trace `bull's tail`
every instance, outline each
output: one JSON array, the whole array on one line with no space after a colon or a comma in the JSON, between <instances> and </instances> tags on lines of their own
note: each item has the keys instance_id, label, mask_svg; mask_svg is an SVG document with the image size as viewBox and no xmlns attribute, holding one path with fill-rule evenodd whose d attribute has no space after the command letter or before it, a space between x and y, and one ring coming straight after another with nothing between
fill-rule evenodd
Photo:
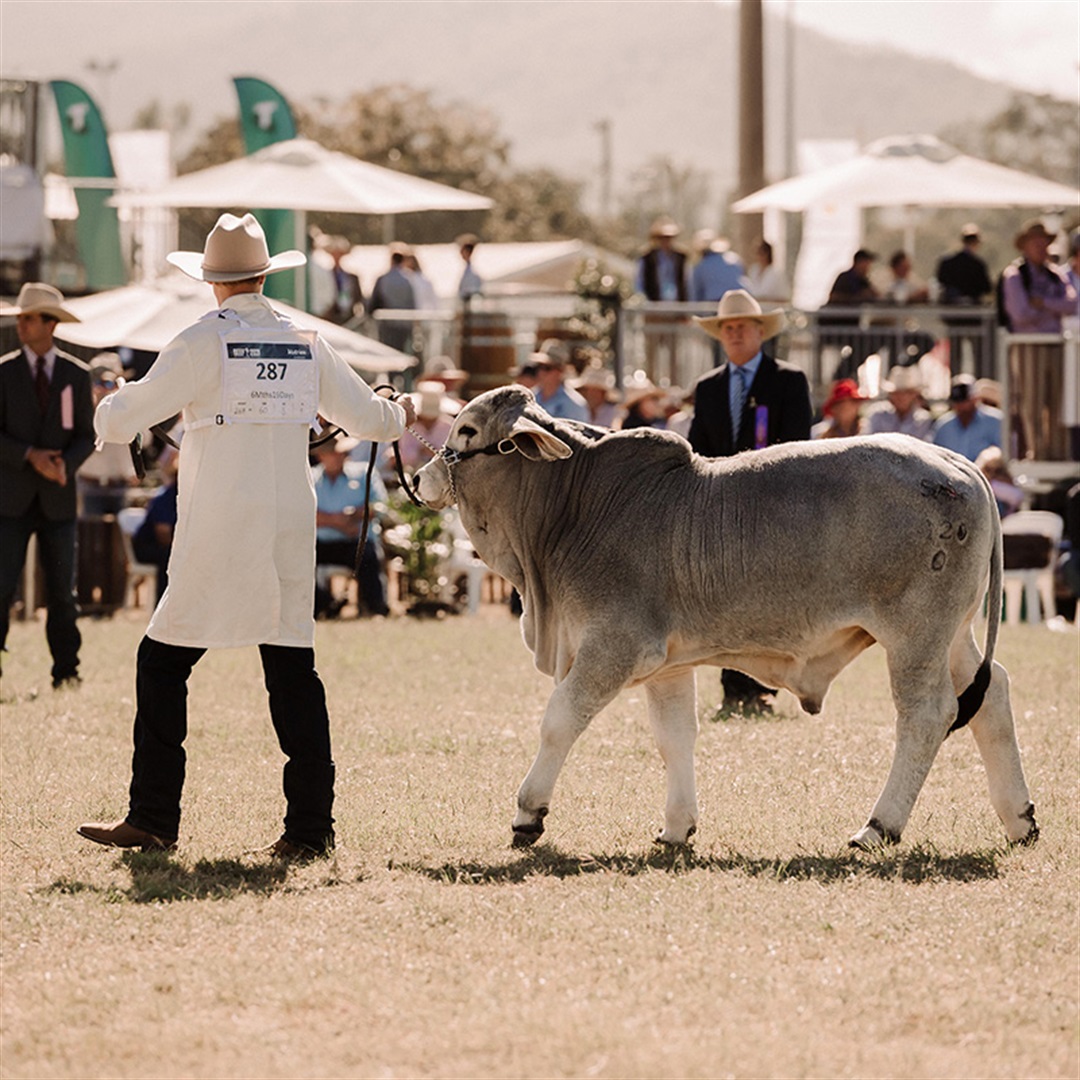
<instances>
[{"instance_id":1,"label":"bull's tail","mask_svg":"<svg viewBox=\"0 0 1080 1080\"><path fill-rule=\"evenodd\" d=\"M992 515L994 534L994 547L992 555L989 585L987 593L987 631L984 657L971 683L958 697L958 715L949 730L949 734L966 725L981 707L991 680L992 666L1001 619L1003 576L1003 543L1000 519L993 499L990 506L996 510Z\"/></svg>"}]
</instances>

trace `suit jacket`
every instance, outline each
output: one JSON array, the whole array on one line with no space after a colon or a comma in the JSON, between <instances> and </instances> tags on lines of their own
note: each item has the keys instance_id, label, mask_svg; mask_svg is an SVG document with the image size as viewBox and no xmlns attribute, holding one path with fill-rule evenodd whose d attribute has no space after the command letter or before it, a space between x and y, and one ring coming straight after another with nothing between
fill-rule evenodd
<instances>
[{"instance_id":1,"label":"suit jacket","mask_svg":"<svg viewBox=\"0 0 1080 1080\"><path fill-rule=\"evenodd\" d=\"M77 516L76 471L94 449L93 405L89 367L78 359L57 350L47 409L43 416L40 410L32 373L22 348L0 358L0 516L19 517L27 513L36 497L45 517L51 520L72 520ZM42 477L24 458L29 448L62 450L67 472L67 483L62 487ZM65 429L62 403L66 387L72 403L70 426Z\"/></svg>"},{"instance_id":2,"label":"suit jacket","mask_svg":"<svg viewBox=\"0 0 1080 1080\"><path fill-rule=\"evenodd\" d=\"M707 457L723 457L756 447L756 409L763 405L767 410L767 424L765 445L809 439L813 410L808 382L802 371L794 365L776 360L764 353L756 375L748 390L737 445L733 440L729 400L730 364L726 363L701 377L695 386L693 419L687 437L696 452Z\"/></svg>"},{"instance_id":3,"label":"suit jacket","mask_svg":"<svg viewBox=\"0 0 1080 1080\"><path fill-rule=\"evenodd\" d=\"M643 291L647 299L655 301L660 300L660 283L658 266L659 248L653 248L644 254L641 261L642 267L641 271ZM686 253L673 249L670 253L675 270L677 285L677 300L685 302L687 297Z\"/></svg>"}]
</instances>

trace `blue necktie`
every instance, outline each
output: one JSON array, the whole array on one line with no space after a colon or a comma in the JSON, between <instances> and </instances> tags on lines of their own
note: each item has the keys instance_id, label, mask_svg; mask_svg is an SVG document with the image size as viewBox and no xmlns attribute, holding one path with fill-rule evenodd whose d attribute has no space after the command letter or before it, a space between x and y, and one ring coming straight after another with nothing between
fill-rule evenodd
<instances>
[{"instance_id":1,"label":"blue necktie","mask_svg":"<svg viewBox=\"0 0 1080 1080\"><path fill-rule=\"evenodd\" d=\"M746 374L741 367L731 365L734 392L731 403L731 411L733 442L737 441L741 425L743 410L745 404L747 388L746 383Z\"/></svg>"}]
</instances>

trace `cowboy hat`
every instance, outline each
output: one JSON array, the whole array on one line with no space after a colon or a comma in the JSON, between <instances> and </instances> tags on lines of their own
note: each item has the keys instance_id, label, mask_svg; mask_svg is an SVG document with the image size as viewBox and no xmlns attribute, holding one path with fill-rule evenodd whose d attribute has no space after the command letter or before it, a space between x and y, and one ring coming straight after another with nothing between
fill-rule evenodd
<instances>
[{"instance_id":1,"label":"cowboy hat","mask_svg":"<svg viewBox=\"0 0 1080 1080\"><path fill-rule=\"evenodd\" d=\"M602 391L607 401L614 402L619 400L619 395L615 388L615 381L614 374L606 369L600 364L590 364L584 371L580 377L571 383L572 387L580 392L590 389L596 389Z\"/></svg>"},{"instance_id":2,"label":"cowboy hat","mask_svg":"<svg viewBox=\"0 0 1080 1080\"><path fill-rule=\"evenodd\" d=\"M654 239L666 237L672 238L680 234L680 229L677 223L669 217L664 216L654 220L649 229L649 238Z\"/></svg>"},{"instance_id":3,"label":"cowboy hat","mask_svg":"<svg viewBox=\"0 0 1080 1080\"><path fill-rule=\"evenodd\" d=\"M650 397L660 401L666 396L666 392L655 385L644 373L639 371L634 374L631 379L624 383L623 394L623 407L628 410L645 399Z\"/></svg>"},{"instance_id":4,"label":"cowboy hat","mask_svg":"<svg viewBox=\"0 0 1080 1080\"><path fill-rule=\"evenodd\" d=\"M167 261L193 279L210 283L224 283L240 281L302 266L306 263L306 256L298 250L289 250L270 257L263 228L250 212L239 218L228 212L220 216L207 238L204 252L172 252L166 256Z\"/></svg>"},{"instance_id":5,"label":"cowboy hat","mask_svg":"<svg viewBox=\"0 0 1080 1080\"><path fill-rule=\"evenodd\" d=\"M1048 230L1041 219L1030 219L1024 223L1015 238L1015 246L1019 248L1029 239L1036 237L1050 241L1054 240L1057 234Z\"/></svg>"},{"instance_id":6,"label":"cowboy hat","mask_svg":"<svg viewBox=\"0 0 1080 1080\"><path fill-rule=\"evenodd\" d=\"M923 383L918 364L908 366L895 366L889 369L887 378L881 382L882 389L886 394L898 391L921 391Z\"/></svg>"},{"instance_id":7,"label":"cowboy hat","mask_svg":"<svg viewBox=\"0 0 1080 1080\"><path fill-rule=\"evenodd\" d=\"M60 322L80 322L80 318L63 307L64 299L59 290L47 284L36 282L31 282L23 285L18 295L15 305L0 305L0 315L15 316L36 313L49 316Z\"/></svg>"},{"instance_id":8,"label":"cowboy hat","mask_svg":"<svg viewBox=\"0 0 1080 1080\"><path fill-rule=\"evenodd\" d=\"M862 402L869 399L859 391L857 383L852 379L841 379L834 384L827 399L822 408L823 415L827 416L831 415L833 408L841 402L846 401Z\"/></svg>"},{"instance_id":9,"label":"cowboy hat","mask_svg":"<svg viewBox=\"0 0 1080 1080\"><path fill-rule=\"evenodd\" d=\"M758 301L745 290L737 289L726 292L720 299L717 310L717 315L712 317L693 317L695 323L704 331L715 338L720 339L720 331L724 323L736 319L753 319L761 322L763 331L763 340L767 340L777 335L783 328L787 320L782 310L775 309L767 313L763 311Z\"/></svg>"},{"instance_id":10,"label":"cowboy hat","mask_svg":"<svg viewBox=\"0 0 1080 1080\"><path fill-rule=\"evenodd\" d=\"M469 377L469 372L463 369L455 367L453 360L449 356L441 355L431 358L425 365L420 377L424 379L459 381L466 381Z\"/></svg>"}]
</instances>

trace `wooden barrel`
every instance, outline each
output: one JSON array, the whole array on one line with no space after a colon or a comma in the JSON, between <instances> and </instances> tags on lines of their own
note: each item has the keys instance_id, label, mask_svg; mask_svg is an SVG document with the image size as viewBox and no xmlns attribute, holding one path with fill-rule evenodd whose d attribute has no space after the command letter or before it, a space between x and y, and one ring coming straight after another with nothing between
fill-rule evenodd
<instances>
[{"instance_id":1,"label":"wooden barrel","mask_svg":"<svg viewBox=\"0 0 1080 1080\"><path fill-rule=\"evenodd\" d=\"M510 370L516 365L516 354L513 328L508 317L498 312L475 312L467 310L461 315L461 367L471 375L465 389L471 396L505 384L511 380Z\"/></svg>"}]
</instances>

